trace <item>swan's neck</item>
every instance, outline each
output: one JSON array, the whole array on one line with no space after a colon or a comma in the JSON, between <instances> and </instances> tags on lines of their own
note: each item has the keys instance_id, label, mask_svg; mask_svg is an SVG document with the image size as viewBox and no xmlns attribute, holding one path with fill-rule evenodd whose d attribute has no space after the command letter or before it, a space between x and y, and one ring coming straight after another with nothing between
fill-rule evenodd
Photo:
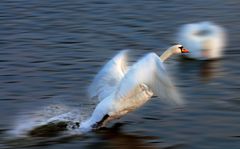
<instances>
[{"instance_id":1,"label":"swan's neck","mask_svg":"<svg viewBox=\"0 0 240 149\"><path fill-rule=\"evenodd\" d=\"M172 53L174 53L172 49L170 48L171 49L167 49L160 57L161 61L163 62L167 59L172 55L174 54Z\"/></svg>"}]
</instances>

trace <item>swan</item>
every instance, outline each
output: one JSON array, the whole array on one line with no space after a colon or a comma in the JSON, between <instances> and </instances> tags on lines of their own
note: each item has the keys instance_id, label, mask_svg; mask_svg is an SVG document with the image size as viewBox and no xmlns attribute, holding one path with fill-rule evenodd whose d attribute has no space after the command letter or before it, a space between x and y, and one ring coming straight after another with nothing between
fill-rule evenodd
<instances>
[{"instance_id":1,"label":"swan","mask_svg":"<svg viewBox=\"0 0 240 149\"><path fill-rule=\"evenodd\" d=\"M218 59L222 57L223 53L223 49L225 45L225 32L223 28L218 25L214 23L205 21L205 22L194 23L188 24L181 26L177 34L177 41L185 46L187 49L191 49L191 53L187 54L188 55L183 54L184 57L200 60L205 60Z\"/></svg>"},{"instance_id":2,"label":"swan","mask_svg":"<svg viewBox=\"0 0 240 149\"><path fill-rule=\"evenodd\" d=\"M111 120L117 119L134 110L140 107L150 99L154 95L165 98L169 101L177 104L181 104L182 100L179 95L176 89L168 75L162 63L172 55L180 53L188 53L189 51L179 44L177 44L167 49L160 57L156 53L151 53L147 54L134 64L130 67L127 66L127 56L128 50L121 51L108 62L99 72L95 77L89 87L88 91L90 98L97 98L99 101L99 103L94 110L91 116L86 120L81 123L79 128L82 132L97 129L103 126Z\"/></svg>"}]
</instances>

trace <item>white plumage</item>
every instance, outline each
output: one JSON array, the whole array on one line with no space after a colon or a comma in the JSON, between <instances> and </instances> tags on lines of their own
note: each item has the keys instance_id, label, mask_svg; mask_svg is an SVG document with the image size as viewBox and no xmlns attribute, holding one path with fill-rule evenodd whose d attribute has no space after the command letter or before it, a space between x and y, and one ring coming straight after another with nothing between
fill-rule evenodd
<instances>
[{"instance_id":1,"label":"white plumage","mask_svg":"<svg viewBox=\"0 0 240 149\"><path fill-rule=\"evenodd\" d=\"M211 22L200 22L198 23L186 24L181 27L177 35L177 41L182 44L188 49L191 49L191 53L183 56L185 56L189 58L191 58L199 60L205 60L221 58L223 54L223 49L225 45L226 41L225 40L225 32L223 28Z\"/></svg>"},{"instance_id":2,"label":"white plumage","mask_svg":"<svg viewBox=\"0 0 240 149\"><path fill-rule=\"evenodd\" d=\"M103 67L98 73L95 77L88 89L88 93L90 97L90 98L97 97L99 101L100 101L108 96L115 90L117 86L124 76L127 71L127 54L128 50L122 50Z\"/></svg>"},{"instance_id":3,"label":"white plumage","mask_svg":"<svg viewBox=\"0 0 240 149\"><path fill-rule=\"evenodd\" d=\"M127 49L120 52L108 62L96 76L93 81L89 88L88 93L91 98L97 98L100 102L96 107L91 117L87 120L81 123L80 128L83 131L88 131L92 129L96 129L104 125L110 120L114 119L119 118L127 113L136 109L141 106L146 102L154 95L158 96L168 101L179 104L181 104L182 100L180 96L168 75L164 67L162 62L170 56L170 55L183 52L185 49L180 45L176 45L171 47L161 56L162 60L154 53L150 53L144 56L138 61L130 67L127 66Z\"/></svg>"}]
</instances>

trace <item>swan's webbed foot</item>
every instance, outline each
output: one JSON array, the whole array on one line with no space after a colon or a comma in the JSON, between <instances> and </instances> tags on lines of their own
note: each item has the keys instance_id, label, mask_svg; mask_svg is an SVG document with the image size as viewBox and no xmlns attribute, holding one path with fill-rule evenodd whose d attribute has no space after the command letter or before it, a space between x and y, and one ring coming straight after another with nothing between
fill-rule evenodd
<instances>
[{"instance_id":1,"label":"swan's webbed foot","mask_svg":"<svg viewBox=\"0 0 240 149\"><path fill-rule=\"evenodd\" d=\"M92 125L92 129L98 129L102 127L104 123L109 117L109 115L107 114L101 119L103 120L99 120L101 121L95 123L95 124Z\"/></svg>"}]
</instances>

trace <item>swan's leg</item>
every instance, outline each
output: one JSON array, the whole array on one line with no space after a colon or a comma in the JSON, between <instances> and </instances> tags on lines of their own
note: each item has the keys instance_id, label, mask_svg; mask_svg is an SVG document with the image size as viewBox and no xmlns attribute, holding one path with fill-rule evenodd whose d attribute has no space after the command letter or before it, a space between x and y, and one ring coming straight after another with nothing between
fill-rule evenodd
<instances>
[{"instance_id":1,"label":"swan's leg","mask_svg":"<svg viewBox=\"0 0 240 149\"><path fill-rule=\"evenodd\" d=\"M105 122L109 117L109 115L107 114L102 118L103 119L99 121L92 125L93 130L94 129L97 129L101 127L102 127Z\"/></svg>"}]
</instances>

